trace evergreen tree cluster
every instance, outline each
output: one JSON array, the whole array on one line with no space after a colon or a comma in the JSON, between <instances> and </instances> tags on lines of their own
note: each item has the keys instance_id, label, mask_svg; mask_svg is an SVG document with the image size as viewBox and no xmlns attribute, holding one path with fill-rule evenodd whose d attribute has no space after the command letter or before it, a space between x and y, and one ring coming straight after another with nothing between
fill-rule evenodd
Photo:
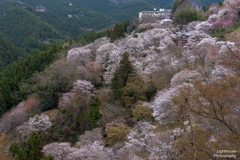
<instances>
[{"instance_id":1,"label":"evergreen tree cluster","mask_svg":"<svg viewBox=\"0 0 240 160\"><path fill-rule=\"evenodd\" d=\"M21 148L16 142L11 145L9 149L9 152L12 153L13 157L17 160L54 160L54 159L50 154L47 158L42 152L42 150L43 148L41 144L41 140L39 136L38 136L36 132L33 132L28 138L26 145L22 148Z\"/></svg>"},{"instance_id":2,"label":"evergreen tree cluster","mask_svg":"<svg viewBox=\"0 0 240 160\"><path fill-rule=\"evenodd\" d=\"M126 37L125 36L125 34L124 29L122 25L123 24L116 24L114 27L112 34L111 32L110 42L113 42L118 39Z\"/></svg>"},{"instance_id":3,"label":"evergreen tree cluster","mask_svg":"<svg viewBox=\"0 0 240 160\"><path fill-rule=\"evenodd\" d=\"M121 89L125 86L128 80L129 79L135 75L134 69L129 59L129 55L128 52L125 52L122 56L122 58L120 62L119 67L118 67L113 75L112 83L111 84L111 88L113 91L115 98L115 99L119 99L121 97L122 93Z\"/></svg>"},{"instance_id":4,"label":"evergreen tree cluster","mask_svg":"<svg viewBox=\"0 0 240 160\"><path fill-rule=\"evenodd\" d=\"M176 24L179 24L184 25L189 23L189 22L201 20L203 19L202 15L198 14L199 13L195 10L190 8L185 8L183 9L176 12L178 13L175 13L173 22Z\"/></svg>"},{"instance_id":5,"label":"evergreen tree cluster","mask_svg":"<svg viewBox=\"0 0 240 160\"><path fill-rule=\"evenodd\" d=\"M6 39L4 38L0 38L0 71L9 64L21 58L27 57L26 56L26 54L18 48L16 47L12 44Z\"/></svg>"},{"instance_id":6,"label":"evergreen tree cluster","mask_svg":"<svg viewBox=\"0 0 240 160\"><path fill-rule=\"evenodd\" d=\"M100 114L100 109L99 107L101 106L101 102L98 97L95 97L95 98L91 106L91 107L88 119L89 125L88 129L92 130L92 129L97 127L96 124L96 122L100 120L102 116L101 112Z\"/></svg>"}]
</instances>

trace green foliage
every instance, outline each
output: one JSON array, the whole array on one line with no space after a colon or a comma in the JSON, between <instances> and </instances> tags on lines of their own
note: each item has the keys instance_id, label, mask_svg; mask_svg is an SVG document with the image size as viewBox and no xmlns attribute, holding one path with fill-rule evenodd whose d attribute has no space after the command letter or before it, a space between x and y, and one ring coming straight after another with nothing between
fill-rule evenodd
<instances>
[{"instance_id":1,"label":"green foliage","mask_svg":"<svg viewBox=\"0 0 240 160\"><path fill-rule=\"evenodd\" d=\"M55 103L56 99L54 102L54 100L50 98L50 99L45 100L42 105L41 110L42 112L45 111L52 109L55 105Z\"/></svg>"},{"instance_id":2,"label":"green foliage","mask_svg":"<svg viewBox=\"0 0 240 160\"><path fill-rule=\"evenodd\" d=\"M38 72L43 70L50 64L54 61L57 56L57 54L58 48L56 44L53 44L48 50L44 51L41 52L37 50L35 51L29 56L25 59L20 60L9 65L2 71L0 73L0 87L2 90L2 96L8 110L25 98L27 98L27 87L24 87L20 88L19 82L28 78L35 72ZM14 95L11 94L15 92L16 94Z\"/></svg>"},{"instance_id":3,"label":"green foliage","mask_svg":"<svg viewBox=\"0 0 240 160\"><path fill-rule=\"evenodd\" d=\"M41 143L41 139L40 138L36 132L33 132L28 138L26 145L23 151L17 143L13 143L10 147L9 150L17 160L53 160L53 157L51 155L47 157L46 158L42 152L43 147L42 147Z\"/></svg>"},{"instance_id":4,"label":"green foliage","mask_svg":"<svg viewBox=\"0 0 240 160\"><path fill-rule=\"evenodd\" d=\"M35 7L39 6L43 6L45 7L50 11L62 19L73 25L77 26L78 27L74 29L77 29L81 27L82 30L86 30L90 28L98 29L102 29L113 24L118 22L106 14L99 12L96 9L92 10L91 7L86 6L83 4L84 2L83 0L79 1L79 0L68 1L60 0L50 0L52 1L44 0L33 1L31 0L22 0L24 1L20 1ZM68 18L68 14L73 16L70 18ZM69 3L71 3L74 5L70 6L69 7ZM45 14L45 12L41 13L38 14ZM106 2L105 7L108 6ZM92 5L96 5L93 2Z\"/></svg>"},{"instance_id":5,"label":"green foliage","mask_svg":"<svg viewBox=\"0 0 240 160\"><path fill-rule=\"evenodd\" d=\"M176 10L180 2L180 0L175 0L172 5L171 11L172 11L173 14Z\"/></svg>"},{"instance_id":6,"label":"green foliage","mask_svg":"<svg viewBox=\"0 0 240 160\"><path fill-rule=\"evenodd\" d=\"M202 13L198 14L198 20L202 21L206 21L207 19L204 14L204 12L200 12Z\"/></svg>"},{"instance_id":7,"label":"green foliage","mask_svg":"<svg viewBox=\"0 0 240 160\"><path fill-rule=\"evenodd\" d=\"M65 111L67 112L60 112L60 114L56 116L52 123L54 123L53 124L49 130L47 135L44 137L43 142L45 144L46 144L54 142L58 142L67 141L72 143L76 143L78 140L78 135L82 133L82 132L79 128L79 123L76 123L76 121L73 115L74 114L69 111Z\"/></svg>"},{"instance_id":8,"label":"green foliage","mask_svg":"<svg viewBox=\"0 0 240 160\"><path fill-rule=\"evenodd\" d=\"M92 130L92 129L97 127L96 124L96 122L100 120L102 116L101 112L100 114L100 109L99 107L101 106L101 102L98 97L95 97L95 98L91 106L91 107L88 119L89 125L88 129Z\"/></svg>"},{"instance_id":9,"label":"green foliage","mask_svg":"<svg viewBox=\"0 0 240 160\"><path fill-rule=\"evenodd\" d=\"M2 38L0 38L0 71L9 64L15 61L16 61L21 58L23 58L27 55L25 53L16 47L7 40Z\"/></svg>"},{"instance_id":10,"label":"green foliage","mask_svg":"<svg viewBox=\"0 0 240 160\"><path fill-rule=\"evenodd\" d=\"M199 20L198 13L196 12L197 11L189 8L184 8L184 9L177 11L177 12L174 16L174 20L172 21L176 24L180 24L184 25L189 23L190 22Z\"/></svg>"},{"instance_id":11,"label":"green foliage","mask_svg":"<svg viewBox=\"0 0 240 160\"><path fill-rule=\"evenodd\" d=\"M141 28L138 32L140 33L148 31L147 30L146 26L145 28Z\"/></svg>"},{"instance_id":12,"label":"green foliage","mask_svg":"<svg viewBox=\"0 0 240 160\"><path fill-rule=\"evenodd\" d=\"M51 155L47 155L49 156L45 156L40 159L42 160L54 160L54 157Z\"/></svg>"},{"instance_id":13,"label":"green foliage","mask_svg":"<svg viewBox=\"0 0 240 160\"><path fill-rule=\"evenodd\" d=\"M117 68L115 72L113 75L112 81L111 82L111 86L110 86L114 94L115 99L119 99L121 96L121 90L123 86L122 80L119 74L119 70Z\"/></svg>"},{"instance_id":14,"label":"green foliage","mask_svg":"<svg viewBox=\"0 0 240 160\"><path fill-rule=\"evenodd\" d=\"M120 24L123 26L124 30L124 32L127 32L127 27L129 26L130 22L129 20L125 20Z\"/></svg>"},{"instance_id":15,"label":"green foliage","mask_svg":"<svg viewBox=\"0 0 240 160\"><path fill-rule=\"evenodd\" d=\"M12 153L13 157L15 157L17 155L20 148L16 142L12 144L11 145L9 149L9 152Z\"/></svg>"},{"instance_id":16,"label":"green foliage","mask_svg":"<svg viewBox=\"0 0 240 160\"><path fill-rule=\"evenodd\" d=\"M132 67L131 63L129 59L129 55L128 52L125 52L122 56L122 58L119 64L119 74L122 80L123 86L125 86L129 78L133 77L135 74L135 72L133 66Z\"/></svg>"},{"instance_id":17,"label":"green foliage","mask_svg":"<svg viewBox=\"0 0 240 160\"><path fill-rule=\"evenodd\" d=\"M113 75L112 83L111 84L111 88L113 91L116 100L120 98L122 94L121 90L126 84L129 78L133 77L135 74L134 69L129 60L129 55L126 51L122 56L122 58L120 62L119 67L118 67Z\"/></svg>"},{"instance_id":18,"label":"green foliage","mask_svg":"<svg viewBox=\"0 0 240 160\"><path fill-rule=\"evenodd\" d=\"M43 153L41 152L43 148L42 149L40 137L38 136L36 132L33 132L29 137L27 141L26 146L24 150L24 155L26 158L26 160L39 160L43 157Z\"/></svg>"},{"instance_id":19,"label":"green foliage","mask_svg":"<svg viewBox=\"0 0 240 160\"><path fill-rule=\"evenodd\" d=\"M202 9L204 12L208 11L209 10L209 6L203 6Z\"/></svg>"},{"instance_id":20,"label":"green foliage","mask_svg":"<svg viewBox=\"0 0 240 160\"><path fill-rule=\"evenodd\" d=\"M148 107L140 105L136 105L134 109L132 109L133 121L135 121L146 120L146 121L150 120L151 116L152 118L152 113L148 108Z\"/></svg>"},{"instance_id":21,"label":"green foliage","mask_svg":"<svg viewBox=\"0 0 240 160\"><path fill-rule=\"evenodd\" d=\"M125 107L129 107L131 106L139 100L147 101L148 99L146 95L147 89L148 89L146 84L145 83L145 82L140 79L136 77L131 79L130 80L122 90L122 97L121 99Z\"/></svg>"},{"instance_id":22,"label":"green foliage","mask_svg":"<svg viewBox=\"0 0 240 160\"><path fill-rule=\"evenodd\" d=\"M26 49L26 51L30 53L33 49L39 48L41 44L39 41L44 42L42 41L56 42L60 40L66 39L65 35L66 33L60 29L47 23L42 19L25 9L21 7L15 7L9 8L7 7L6 9L2 8L0 8L0 14L5 14L4 16L0 16L0 20L2 25L0 26L0 30L2 34L3 35L1 36L6 38L12 43L18 47L25 49Z\"/></svg>"},{"instance_id":23,"label":"green foliage","mask_svg":"<svg viewBox=\"0 0 240 160\"><path fill-rule=\"evenodd\" d=\"M130 130L130 127L126 126L123 124L119 124L116 126L106 126L105 133L106 131L107 136L105 140L105 143L111 147L115 144L121 142L125 141L127 139L127 135Z\"/></svg>"},{"instance_id":24,"label":"green foliage","mask_svg":"<svg viewBox=\"0 0 240 160\"><path fill-rule=\"evenodd\" d=\"M89 43L93 42L97 39L107 36L107 37L111 37L110 36L112 32L111 30L107 29L106 31L98 32L92 32L94 31L87 33L86 33L78 37L73 38L74 41L78 43L83 43L81 44L85 45Z\"/></svg>"},{"instance_id":25,"label":"green foliage","mask_svg":"<svg viewBox=\"0 0 240 160\"><path fill-rule=\"evenodd\" d=\"M124 29L122 25L123 24L116 24L114 27L112 34L111 32L110 42L113 42L118 39L126 37L125 36L125 34Z\"/></svg>"}]
</instances>

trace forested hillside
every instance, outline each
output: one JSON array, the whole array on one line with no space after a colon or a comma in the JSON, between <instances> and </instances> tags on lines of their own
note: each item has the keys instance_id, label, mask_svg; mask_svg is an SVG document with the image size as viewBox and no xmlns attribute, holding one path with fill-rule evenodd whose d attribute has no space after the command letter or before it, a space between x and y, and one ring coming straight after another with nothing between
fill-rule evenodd
<instances>
[{"instance_id":1,"label":"forested hillside","mask_svg":"<svg viewBox=\"0 0 240 160\"><path fill-rule=\"evenodd\" d=\"M41 44L46 43L50 43L65 39L65 31L61 30L56 27L51 25L42 19L42 18L35 15L26 9L16 6L18 7L6 8L1 8L0 11L1 16L0 17L1 24L0 27L1 32L1 36L8 39L9 41L17 46L26 49L28 53L29 52L34 48L39 48Z\"/></svg>"},{"instance_id":2,"label":"forested hillside","mask_svg":"<svg viewBox=\"0 0 240 160\"><path fill-rule=\"evenodd\" d=\"M19 59L25 58L26 57L26 53L18 48L16 47L7 40L2 38L0 38L0 71L9 64L10 64L15 61Z\"/></svg>"},{"instance_id":3,"label":"forested hillside","mask_svg":"<svg viewBox=\"0 0 240 160\"><path fill-rule=\"evenodd\" d=\"M139 16L138 15L139 12L145 10L154 10L152 9L158 5L149 0L147 1L138 0L134 1L130 1L127 3L122 4L118 4L108 0L91 0L87 1L83 0L74 0L70 1L56 0L49 1L45 0L34 1L28 0L22 0L22 2L26 3L33 6L33 7L42 6L46 7L49 10L60 17L67 20L72 23L80 23L84 27L100 29L110 25L117 22L120 22L126 19L132 19ZM68 14L72 15L74 14L78 14L80 13L84 13L84 16L78 18L74 17L68 19ZM87 23L88 20L91 23Z\"/></svg>"}]
</instances>

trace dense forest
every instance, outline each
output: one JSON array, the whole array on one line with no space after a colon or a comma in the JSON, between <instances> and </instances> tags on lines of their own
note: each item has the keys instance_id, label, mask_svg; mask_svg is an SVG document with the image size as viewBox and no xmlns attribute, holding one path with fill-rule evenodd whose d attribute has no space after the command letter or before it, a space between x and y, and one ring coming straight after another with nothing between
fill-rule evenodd
<instances>
[{"instance_id":1,"label":"dense forest","mask_svg":"<svg viewBox=\"0 0 240 160\"><path fill-rule=\"evenodd\" d=\"M25 52L16 47L7 40L2 38L0 38L0 66L1 70L9 64L11 64L13 62L26 57L26 53L23 53Z\"/></svg>"}]
</instances>

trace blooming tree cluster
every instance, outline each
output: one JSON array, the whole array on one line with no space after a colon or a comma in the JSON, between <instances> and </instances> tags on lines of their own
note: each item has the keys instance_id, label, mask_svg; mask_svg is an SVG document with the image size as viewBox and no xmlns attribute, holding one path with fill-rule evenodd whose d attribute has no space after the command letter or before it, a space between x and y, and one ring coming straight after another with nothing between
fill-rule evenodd
<instances>
[{"instance_id":1,"label":"blooming tree cluster","mask_svg":"<svg viewBox=\"0 0 240 160\"><path fill-rule=\"evenodd\" d=\"M103 134L102 128L96 128L91 131L85 131L85 133L84 134L80 136L79 141L75 144L79 147L86 145L90 143L94 143L96 141L104 143L103 142L103 138L102 134Z\"/></svg>"},{"instance_id":2,"label":"blooming tree cluster","mask_svg":"<svg viewBox=\"0 0 240 160\"><path fill-rule=\"evenodd\" d=\"M172 122L174 118L174 113L170 114L172 111L173 101L172 103L172 98L178 94L178 87L174 87L176 88L165 89L161 91L159 91L156 95L151 107L153 110L153 114L152 114L160 124L164 124L167 123Z\"/></svg>"},{"instance_id":3,"label":"blooming tree cluster","mask_svg":"<svg viewBox=\"0 0 240 160\"><path fill-rule=\"evenodd\" d=\"M18 107L11 110L11 111L6 113L1 117L0 124L0 133L3 133L1 132L6 131L7 133L14 129L16 127L23 124L27 119L27 115L28 115L27 113L28 109L20 107Z\"/></svg>"},{"instance_id":4,"label":"blooming tree cluster","mask_svg":"<svg viewBox=\"0 0 240 160\"><path fill-rule=\"evenodd\" d=\"M169 135L159 134L154 132L155 128L157 127L153 125L148 122L138 122L128 135L128 138L124 147L124 148L119 149L116 155L115 156L116 159L141 159L143 158L145 154L145 158L150 159L165 159L169 156L167 152L171 149L171 143L172 139ZM146 157L146 153L148 153L148 157Z\"/></svg>"},{"instance_id":5,"label":"blooming tree cluster","mask_svg":"<svg viewBox=\"0 0 240 160\"><path fill-rule=\"evenodd\" d=\"M42 115L38 116L40 115L35 115L35 116L29 119L29 122L25 122L23 126L21 126L17 127L17 130L21 135L26 136L30 135L33 131L36 131L37 133L46 132L46 130L52 126L52 123L50 121L48 116L43 114Z\"/></svg>"},{"instance_id":6,"label":"blooming tree cluster","mask_svg":"<svg viewBox=\"0 0 240 160\"><path fill-rule=\"evenodd\" d=\"M71 148L69 143L51 143L43 147L43 152L46 156L47 155L51 154L54 158L56 160L61 160L65 159L70 160L77 160L81 159L88 160L93 160L97 159L102 160L106 160L110 159L113 155L112 151L108 148L103 146L102 143L103 142L95 141L91 143L90 142L87 144L80 147L82 148L76 148L72 147Z\"/></svg>"},{"instance_id":7,"label":"blooming tree cluster","mask_svg":"<svg viewBox=\"0 0 240 160\"><path fill-rule=\"evenodd\" d=\"M232 5L228 5L224 6L221 10L220 9L218 13L214 13L213 15L209 16L208 22L212 25L214 29L224 28L228 28L235 24L236 24L240 21L238 19L237 10L233 7L230 6Z\"/></svg>"},{"instance_id":8,"label":"blooming tree cluster","mask_svg":"<svg viewBox=\"0 0 240 160\"><path fill-rule=\"evenodd\" d=\"M84 80L78 80L73 84L74 88L70 91L72 92L64 93L60 103L59 106L61 109L65 109L69 108L72 103L73 100L77 98L84 100L82 103L86 102L88 104L91 102L89 101L94 95L90 92L92 91L94 87L91 83L91 82Z\"/></svg>"},{"instance_id":9,"label":"blooming tree cluster","mask_svg":"<svg viewBox=\"0 0 240 160\"><path fill-rule=\"evenodd\" d=\"M186 83L191 81L192 80L198 79L201 78L201 74L195 70L184 69L185 70L180 71L179 73L175 74L171 80L171 87L173 88L183 83Z\"/></svg>"}]
</instances>

